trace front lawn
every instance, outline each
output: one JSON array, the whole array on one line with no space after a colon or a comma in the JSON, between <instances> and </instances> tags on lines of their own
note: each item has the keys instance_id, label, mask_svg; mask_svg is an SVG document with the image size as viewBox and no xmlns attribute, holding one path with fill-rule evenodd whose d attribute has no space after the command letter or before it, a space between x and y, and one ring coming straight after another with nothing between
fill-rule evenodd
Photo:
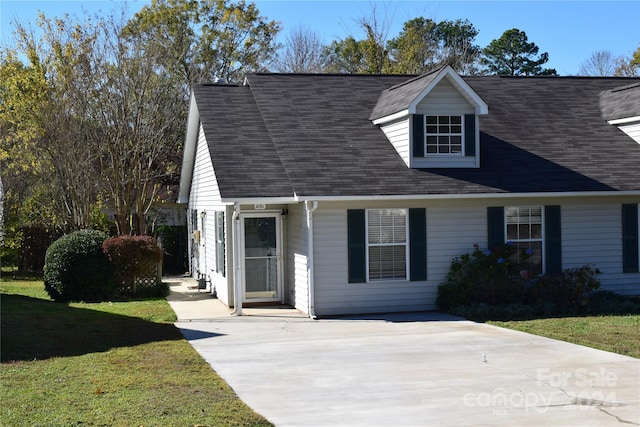
<instances>
[{"instance_id":1,"label":"front lawn","mask_svg":"<svg viewBox=\"0 0 640 427\"><path fill-rule=\"evenodd\" d=\"M498 326L565 341L633 357L640 358L640 315L607 315L603 316L549 318L519 321L488 321L487 323Z\"/></svg>"},{"instance_id":2,"label":"front lawn","mask_svg":"<svg viewBox=\"0 0 640 427\"><path fill-rule=\"evenodd\" d=\"M3 425L62 426L269 426L269 422L246 406L188 343L173 324L175 316L165 299L144 299L128 302L89 304L82 303L62 304L52 302L44 290L42 281L2 280L0 284L1 327L0 416Z\"/></svg>"}]
</instances>

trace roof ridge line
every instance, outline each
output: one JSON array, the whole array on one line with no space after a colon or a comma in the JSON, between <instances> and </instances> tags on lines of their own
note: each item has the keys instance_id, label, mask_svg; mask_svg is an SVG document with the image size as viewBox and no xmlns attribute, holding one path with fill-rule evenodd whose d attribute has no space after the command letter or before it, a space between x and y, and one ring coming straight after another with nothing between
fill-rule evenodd
<instances>
[{"instance_id":1,"label":"roof ridge line","mask_svg":"<svg viewBox=\"0 0 640 427\"><path fill-rule=\"evenodd\" d=\"M433 70L426 73L421 74L410 79L406 81L395 85L387 89L387 91L391 91L399 88L414 82L431 75L434 74L438 73L443 70L446 66L446 65L439 68Z\"/></svg>"}]
</instances>

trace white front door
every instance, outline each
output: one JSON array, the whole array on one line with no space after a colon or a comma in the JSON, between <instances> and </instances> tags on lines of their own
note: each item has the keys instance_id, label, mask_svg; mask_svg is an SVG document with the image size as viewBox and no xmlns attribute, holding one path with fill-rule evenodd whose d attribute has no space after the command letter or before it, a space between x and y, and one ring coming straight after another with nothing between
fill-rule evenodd
<instances>
[{"instance_id":1,"label":"white front door","mask_svg":"<svg viewBox=\"0 0 640 427\"><path fill-rule=\"evenodd\" d=\"M242 215L241 227L242 231L243 256L242 260L243 280L243 302L277 302L282 300L281 220L280 213L249 213Z\"/></svg>"}]
</instances>

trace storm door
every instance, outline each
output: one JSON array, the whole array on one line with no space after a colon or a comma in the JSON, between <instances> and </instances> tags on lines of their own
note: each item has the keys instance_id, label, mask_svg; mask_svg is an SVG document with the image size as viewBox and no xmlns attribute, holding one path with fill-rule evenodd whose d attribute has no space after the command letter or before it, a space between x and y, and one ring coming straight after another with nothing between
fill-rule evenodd
<instances>
[{"instance_id":1,"label":"storm door","mask_svg":"<svg viewBox=\"0 0 640 427\"><path fill-rule=\"evenodd\" d=\"M281 272L282 268L281 251L281 219L280 214L259 213L261 214L245 214L242 219L243 253L244 302L259 302L280 301L282 293L282 281Z\"/></svg>"}]
</instances>

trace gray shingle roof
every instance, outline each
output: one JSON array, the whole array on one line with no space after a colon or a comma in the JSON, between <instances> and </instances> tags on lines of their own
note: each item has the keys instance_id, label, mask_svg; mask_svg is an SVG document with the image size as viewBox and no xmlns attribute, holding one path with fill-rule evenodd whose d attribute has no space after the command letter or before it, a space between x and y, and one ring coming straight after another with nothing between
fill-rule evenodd
<instances>
[{"instance_id":1,"label":"gray shingle roof","mask_svg":"<svg viewBox=\"0 0 640 427\"><path fill-rule=\"evenodd\" d=\"M292 197L293 190L253 98L250 88L246 86L220 85L196 85L193 90L218 183L220 192L223 198L230 197L236 198L253 197Z\"/></svg>"},{"instance_id":2,"label":"gray shingle roof","mask_svg":"<svg viewBox=\"0 0 640 427\"><path fill-rule=\"evenodd\" d=\"M601 118L599 94L630 83L639 84L640 79L618 78L522 77L467 77L463 78L489 106L489 114L480 118L481 145L481 167L477 169L409 169L383 134L369 119L384 91L411 78L406 76L263 74L250 74L246 87L200 86L195 93L218 180L224 197L229 199L255 196L278 197L294 193L304 198L387 195L515 193L640 190L640 145Z\"/></svg>"},{"instance_id":3,"label":"gray shingle roof","mask_svg":"<svg viewBox=\"0 0 640 427\"><path fill-rule=\"evenodd\" d=\"M409 105L439 74L440 68L426 74L408 80L404 77L405 81L383 91L371 113L370 120L375 120L407 109Z\"/></svg>"},{"instance_id":4,"label":"gray shingle roof","mask_svg":"<svg viewBox=\"0 0 640 427\"><path fill-rule=\"evenodd\" d=\"M602 112L602 117L606 120L610 120L621 119L640 116L640 82L605 91L600 96L600 104Z\"/></svg>"}]
</instances>

